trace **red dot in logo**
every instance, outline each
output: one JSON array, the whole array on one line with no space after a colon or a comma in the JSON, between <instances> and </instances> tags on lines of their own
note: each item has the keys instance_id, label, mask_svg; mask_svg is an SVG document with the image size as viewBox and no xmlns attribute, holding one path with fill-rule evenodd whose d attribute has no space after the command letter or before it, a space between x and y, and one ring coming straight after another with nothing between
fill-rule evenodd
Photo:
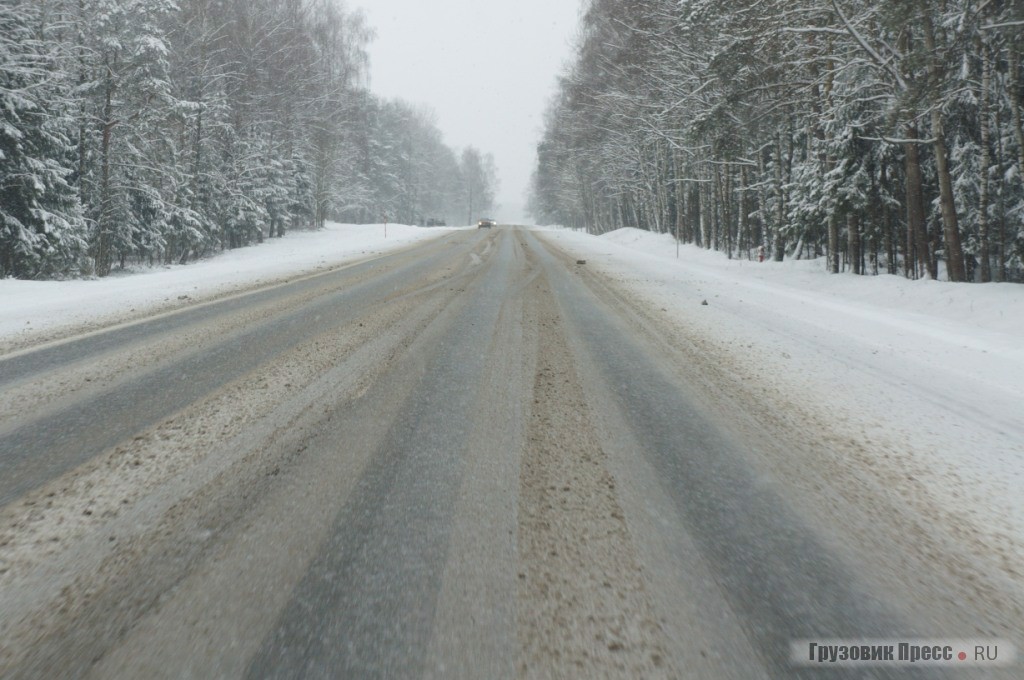
<instances>
[{"instance_id":1,"label":"red dot in logo","mask_svg":"<svg viewBox=\"0 0 1024 680\"><path fill-rule=\"evenodd\" d=\"M967 654L965 652L961 651L958 655L958 659L962 661L966 659L967 658Z\"/></svg>"}]
</instances>

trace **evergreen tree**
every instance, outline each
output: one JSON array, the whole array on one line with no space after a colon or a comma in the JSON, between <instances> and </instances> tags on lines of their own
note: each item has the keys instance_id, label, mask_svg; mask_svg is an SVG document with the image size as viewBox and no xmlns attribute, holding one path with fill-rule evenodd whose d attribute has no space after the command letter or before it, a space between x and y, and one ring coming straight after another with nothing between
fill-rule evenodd
<instances>
[{"instance_id":1,"label":"evergreen tree","mask_svg":"<svg viewBox=\"0 0 1024 680\"><path fill-rule=\"evenodd\" d=\"M226 248L245 246L299 228L321 228L327 220L378 221L384 213L414 223L428 215L453 221L465 211L459 165L429 113L400 102L380 100L366 90L367 44L373 35L359 12L348 12L335 0L8 0L0 10L0 276L37 277L71 275L82 269L102 275L131 263L183 262Z\"/></svg>"},{"instance_id":2,"label":"evergreen tree","mask_svg":"<svg viewBox=\"0 0 1024 680\"><path fill-rule=\"evenodd\" d=\"M72 99L69 84L63 76L59 47L50 34L54 27L48 25L34 1L0 4L0 275L27 278L57 276L76 273L85 244L85 225L77 193L69 182L73 148L70 140Z\"/></svg>"}]
</instances>

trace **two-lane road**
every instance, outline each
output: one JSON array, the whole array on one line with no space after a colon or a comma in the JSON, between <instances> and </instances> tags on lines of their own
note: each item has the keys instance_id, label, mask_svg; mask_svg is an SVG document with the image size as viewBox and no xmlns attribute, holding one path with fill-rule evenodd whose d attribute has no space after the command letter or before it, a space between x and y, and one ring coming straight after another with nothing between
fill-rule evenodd
<instances>
[{"instance_id":1,"label":"two-lane road","mask_svg":"<svg viewBox=\"0 0 1024 680\"><path fill-rule=\"evenodd\" d=\"M807 485L772 474L771 456L799 444L756 439L756 404L743 404L709 369L716 360L675 339L656 315L527 229L503 228L457 232L412 249L292 282L0 358L0 676L13 678L686 677L938 677L932 670L807 668L790 664L790 643L796 639L1006 636L1005 618L982 601L967 603L922 597L949 576L912 555L873 554L858 541L858 517L841 527L826 525L813 510L829 493L795 495ZM1008 668L984 677L1014 677Z\"/></svg>"}]
</instances>

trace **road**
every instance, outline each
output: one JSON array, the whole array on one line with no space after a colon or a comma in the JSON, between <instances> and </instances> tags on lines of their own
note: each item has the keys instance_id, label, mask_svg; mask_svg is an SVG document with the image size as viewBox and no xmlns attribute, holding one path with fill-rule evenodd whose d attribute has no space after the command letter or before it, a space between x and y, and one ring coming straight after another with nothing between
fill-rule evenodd
<instances>
[{"instance_id":1,"label":"road","mask_svg":"<svg viewBox=\"0 0 1024 680\"><path fill-rule=\"evenodd\" d=\"M457 232L411 249L259 290L11 354L0 365L0 678L179 678L938 677L936 670L797 667L789 661L792 641L813 638L1005 637L1019 628L1021 602L1014 587L957 572L957 543L932 549L871 519L894 501L881 489L863 489L856 502L834 495L794 423L792 440L765 435L758 419L785 417L729 386L744 379L674 331L658 314L528 229L501 228ZM1013 669L972 669L965 677L1015 677Z\"/></svg>"}]
</instances>

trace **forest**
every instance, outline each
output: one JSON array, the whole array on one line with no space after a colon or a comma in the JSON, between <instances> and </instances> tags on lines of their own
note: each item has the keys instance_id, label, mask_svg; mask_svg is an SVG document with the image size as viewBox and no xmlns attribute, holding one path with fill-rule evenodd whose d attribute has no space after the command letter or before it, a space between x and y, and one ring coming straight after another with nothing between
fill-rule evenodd
<instances>
[{"instance_id":1,"label":"forest","mask_svg":"<svg viewBox=\"0 0 1024 680\"><path fill-rule=\"evenodd\" d=\"M290 230L320 228L328 219L355 223L444 221L464 224L492 207L497 180L492 156L471 146L459 151L446 146L430 111L371 93L367 47L374 34L361 13L349 11L337 0L5 0L0 6L0 277L45 278L104 276L125 265L179 263L279 236Z\"/></svg>"},{"instance_id":2,"label":"forest","mask_svg":"<svg viewBox=\"0 0 1024 680\"><path fill-rule=\"evenodd\" d=\"M679 240L745 258L821 258L829 271L962 281L1024 281L1024 141L1021 53L1024 42L1024 3L996 0L640 0L589 0L582 14L575 55L548 110L531 189L530 211L540 223L556 223L597 233L625 226L672 234Z\"/></svg>"}]
</instances>

